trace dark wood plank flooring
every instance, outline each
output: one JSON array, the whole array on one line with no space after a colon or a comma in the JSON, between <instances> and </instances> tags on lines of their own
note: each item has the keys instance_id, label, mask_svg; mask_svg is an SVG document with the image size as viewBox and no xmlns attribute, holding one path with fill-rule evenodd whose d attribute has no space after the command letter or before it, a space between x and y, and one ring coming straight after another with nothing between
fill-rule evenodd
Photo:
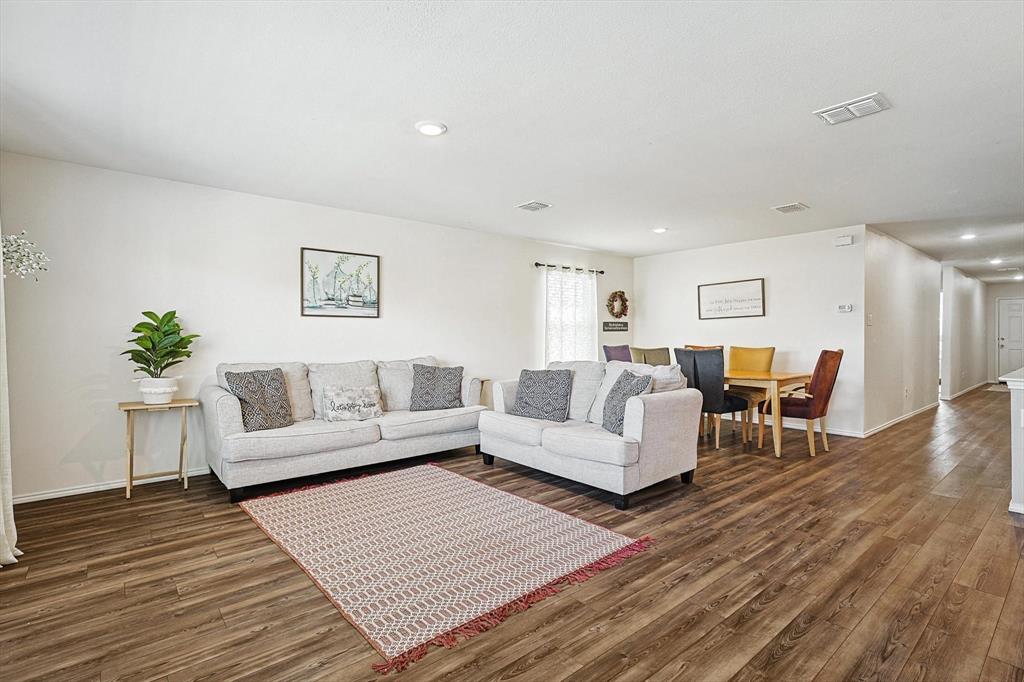
<instances>
[{"instance_id":1,"label":"dark wood plank flooring","mask_svg":"<svg viewBox=\"0 0 1024 682\"><path fill-rule=\"evenodd\" d=\"M453 650L437 650L396 677L411 680L843 680L1024 680L1024 518L1009 514L1009 395L981 389L865 440L832 437L832 451L810 460L802 432L786 431L784 458L744 448L727 431L720 451L702 445L694 485L667 482L634 497L629 511L616 511L607 494L498 460L492 469L466 451L432 458L444 467L630 535L652 534L659 541L653 549L558 595ZM0 571L0 676L4 680L371 680L378 657L300 570L233 504L213 477L199 477L185 493L170 482L139 486L132 501L114 491L21 505L16 509L23 560Z\"/></svg>"}]
</instances>

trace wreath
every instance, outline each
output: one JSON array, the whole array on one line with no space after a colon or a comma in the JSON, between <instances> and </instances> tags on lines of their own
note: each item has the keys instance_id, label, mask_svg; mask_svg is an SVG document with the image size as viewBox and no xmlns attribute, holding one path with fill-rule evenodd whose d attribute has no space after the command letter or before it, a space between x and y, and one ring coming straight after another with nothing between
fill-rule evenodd
<instances>
[{"instance_id":1,"label":"wreath","mask_svg":"<svg viewBox=\"0 0 1024 682\"><path fill-rule=\"evenodd\" d=\"M624 291L619 290L611 293L608 298L606 306L608 313L614 318L619 319L628 315L629 307L627 298Z\"/></svg>"}]
</instances>

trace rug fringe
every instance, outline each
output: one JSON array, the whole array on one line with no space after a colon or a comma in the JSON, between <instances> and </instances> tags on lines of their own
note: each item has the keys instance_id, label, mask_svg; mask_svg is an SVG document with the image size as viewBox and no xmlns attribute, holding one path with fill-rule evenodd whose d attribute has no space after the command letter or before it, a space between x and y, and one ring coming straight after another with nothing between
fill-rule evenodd
<instances>
[{"instance_id":1,"label":"rug fringe","mask_svg":"<svg viewBox=\"0 0 1024 682\"><path fill-rule=\"evenodd\" d=\"M409 665L422 659L429 651L430 645L451 649L460 642L481 634L497 626L513 615L526 610L535 604L549 597L559 594L564 587L585 582L602 571L617 566L626 559L647 550L655 542L651 536L645 536L608 555L558 578L510 602L434 638L384 662L372 666L376 672L383 674L406 669Z\"/></svg>"}]
</instances>

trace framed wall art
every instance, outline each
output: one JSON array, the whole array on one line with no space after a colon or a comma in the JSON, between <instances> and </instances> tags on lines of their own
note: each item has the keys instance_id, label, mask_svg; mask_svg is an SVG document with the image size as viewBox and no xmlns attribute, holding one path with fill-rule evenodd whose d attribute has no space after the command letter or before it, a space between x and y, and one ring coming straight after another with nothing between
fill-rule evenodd
<instances>
[{"instance_id":1,"label":"framed wall art","mask_svg":"<svg viewBox=\"0 0 1024 682\"><path fill-rule=\"evenodd\" d=\"M303 247L300 251L301 272L300 291L301 315L306 316L379 318L380 266L380 257L375 255Z\"/></svg>"},{"instance_id":2,"label":"framed wall art","mask_svg":"<svg viewBox=\"0 0 1024 682\"><path fill-rule=\"evenodd\" d=\"M698 312L700 320L765 316L765 297L764 278L753 279L698 285Z\"/></svg>"}]
</instances>

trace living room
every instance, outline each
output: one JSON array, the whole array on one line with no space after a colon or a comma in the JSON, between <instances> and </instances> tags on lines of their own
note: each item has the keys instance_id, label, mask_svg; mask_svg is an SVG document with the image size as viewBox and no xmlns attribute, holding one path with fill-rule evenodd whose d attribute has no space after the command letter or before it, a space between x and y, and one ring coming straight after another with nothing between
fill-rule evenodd
<instances>
[{"instance_id":1,"label":"living room","mask_svg":"<svg viewBox=\"0 0 1024 682\"><path fill-rule=\"evenodd\" d=\"M1024 6L1016 2L572 2L5 2L0 3L0 226L4 234L0 348L0 671L4 679L504 679L1024 679L1024 359Z\"/></svg>"}]
</instances>

